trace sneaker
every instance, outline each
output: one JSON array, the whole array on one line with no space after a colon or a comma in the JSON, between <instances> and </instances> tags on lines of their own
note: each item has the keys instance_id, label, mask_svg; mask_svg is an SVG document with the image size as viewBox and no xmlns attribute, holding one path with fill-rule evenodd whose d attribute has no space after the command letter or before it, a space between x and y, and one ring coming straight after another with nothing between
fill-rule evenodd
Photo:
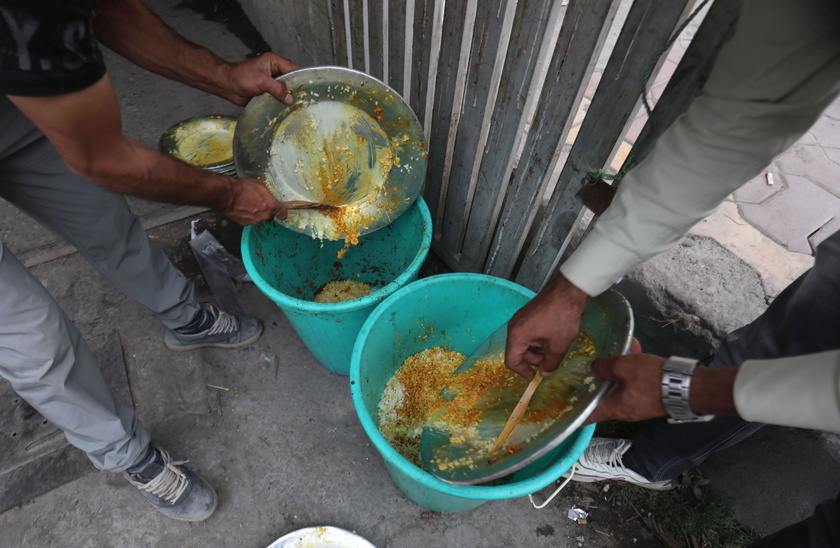
<instances>
[{"instance_id":1,"label":"sneaker","mask_svg":"<svg viewBox=\"0 0 840 548\"><path fill-rule=\"evenodd\" d=\"M258 319L248 316L227 313L208 303L203 303L202 308L190 324L182 328L173 330L168 328L165 335L165 344L169 349L177 351L186 351L205 347L228 348L236 348L248 345L256 341L262 335L262 325Z\"/></svg>"},{"instance_id":2,"label":"sneaker","mask_svg":"<svg viewBox=\"0 0 840 548\"><path fill-rule=\"evenodd\" d=\"M622 456L632 445L631 440L607 438L593 438L570 472L563 474L564 478L571 475L573 481L584 482L592 482L608 480L624 481L642 487L655 490L672 490L676 485L675 480L666 480L655 482L649 480L624 466L622 462Z\"/></svg>"},{"instance_id":3,"label":"sneaker","mask_svg":"<svg viewBox=\"0 0 840 548\"><path fill-rule=\"evenodd\" d=\"M188 461L173 461L167 452L153 444L150 448L151 456L147 455L148 461L140 470L123 472L126 479L139 490L146 500L160 512L170 518L182 521L196 522L205 520L212 515L217 505L217 496L212 487L202 477L183 466Z\"/></svg>"}]
</instances>

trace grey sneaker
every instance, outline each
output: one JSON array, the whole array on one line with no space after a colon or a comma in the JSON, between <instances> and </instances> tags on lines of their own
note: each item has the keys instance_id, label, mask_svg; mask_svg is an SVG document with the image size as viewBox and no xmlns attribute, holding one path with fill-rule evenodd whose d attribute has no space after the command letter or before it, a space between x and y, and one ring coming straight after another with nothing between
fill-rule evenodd
<instances>
[{"instance_id":1,"label":"grey sneaker","mask_svg":"<svg viewBox=\"0 0 840 548\"><path fill-rule=\"evenodd\" d=\"M563 477L572 476L572 481L585 482L592 482L610 480L624 481L642 487L655 490L672 490L676 485L675 480L668 480L653 482L623 465L622 456L632 445L631 440L606 438L592 438L588 446L570 471L566 472Z\"/></svg>"},{"instance_id":2,"label":"grey sneaker","mask_svg":"<svg viewBox=\"0 0 840 548\"><path fill-rule=\"evenodd\" d=\"M187 351L205 347L228 348L236 348L248 345L256 341L262 334L262 324L258 319L248 316L227 313L208 303L203 303L202 307L205 314L210 316L212 323L209 327L196 333L184 333L179 330L167 329L165 336L165 344L169 349L177 351Z\"/></svg>"},{"instance_id":3,"label":"grey sneaker","mask_svg":"<svg viewBox=\"0 0 840 548\"><path fill-rule=\"evenodd\" d=\"M153 449L156 453L155 458L139 471L133 473L123 472L126 479L139 490L146 500L160 512L170 518L182 521L196 522L205 520L212 515L217 505L217 496L212 487L202 477L183 466L188 461L173 461L166 451L154 445Z\"/></svg>"}]
</instances>

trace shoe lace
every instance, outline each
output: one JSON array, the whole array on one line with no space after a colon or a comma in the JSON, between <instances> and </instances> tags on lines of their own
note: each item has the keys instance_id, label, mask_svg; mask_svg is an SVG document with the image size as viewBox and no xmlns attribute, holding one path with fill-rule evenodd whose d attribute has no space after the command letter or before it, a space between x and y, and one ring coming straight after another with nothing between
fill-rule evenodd
<instances>
[{"instance_id":1,"label":"shoe lace","mask_svg":"<svg viewBox=\"0 0 840 548\"><path fill-rule=\"evenodd\" d=\"M215 320L212 326L207 330L207 335L212 335L235 332L238 328L237 320L234 316L224 311L214 308L210 312L215 315Z\"/></svg>"},{"instance_id":2,"label":"shoe lace","mask_svg":"<svg viewBox=\"0 0 840 548\"><path fill-rule=\"evenodd\" d=\"M626 469L623 463L622 458L623 454L629 449L628 443L624 440L617 440L617 442L592 444L585 454L586 460L594 464L599 464L623 470Z\"/></svg>"},{"instance_id":3,"label":"shoe lace","mask_svg":"<svg viewBox=\"0 0 840 548\"><path fill-rule=\"evenodd\" d=\"M178 500L188 487L189 481L181 470L177 467L185 464L189 461L172 461L170 456L165 450L159 449L164 461L164 467L158 475L144 484L132 481L138 488L151 494L167 502L172 503Z\"/></svg>"}]
</instances>

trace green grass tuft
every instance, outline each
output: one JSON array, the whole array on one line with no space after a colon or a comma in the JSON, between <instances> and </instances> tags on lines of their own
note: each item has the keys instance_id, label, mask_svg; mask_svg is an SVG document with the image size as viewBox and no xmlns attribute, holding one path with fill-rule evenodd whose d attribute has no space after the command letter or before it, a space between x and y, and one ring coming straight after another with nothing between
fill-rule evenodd
<instances>
[{"instance_id":1,"label":"green grass tuft","mask_svg":"<svg viewBox=\"0 0 840 548\"><path fill-rule=\"evenodd\" d=\"M745 548L760 539L757 532L738 523L733 516L732 509L726 500L712 493L707 486L708 480L696 469L681 475L679 486L670 491L654 491L623 483L615 484L617 500L633 508L658 537L669 546L696 548Z\"/></svg>"}]
</instances>

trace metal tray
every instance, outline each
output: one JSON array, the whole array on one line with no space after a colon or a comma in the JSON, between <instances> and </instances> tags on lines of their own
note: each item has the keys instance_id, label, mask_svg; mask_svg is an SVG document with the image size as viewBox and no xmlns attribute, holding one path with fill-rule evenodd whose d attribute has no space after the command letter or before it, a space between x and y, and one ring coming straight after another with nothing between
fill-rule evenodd
<instances>
[{"instance_id":1,"label":"metal tray","mask_svg":"<svg viewBox=\"0 0 840 548\"><path fill-rule=\"evenodd\" d=\"M426 173L426 143L421 126L407 103L392 89L380 81L364 73L341 67L316 67L297 70L278 77L295 97L293 105L286 105L266 94L253 98L241 113L234 136L234 157L239 176L261 179L280 201L302 200L344 206L335 211L305 210L290 211L283 224L293 230L323 239L336 240L370 233L389 224L406 210L419 195Z\"/></svg>"},{"instance_id":2,"label":"metal tray","mask_svg":"<svg viewBox=\"0 0 840 548\"><path fill-rule=\"evenodd\" d=\"M506 445L520 448L509 453L500 450L490 455L480 448L497 437L528 383L520 378L518 384L500 388L485 399L475 437L460 443L452 443L451 433L444 428L425 427L421 441L421 458L430 473L443 480L453 484L474 485L502 479L546 457L553 462L563 455L549 455L555 448L562 452L561 445L592 413L611 386L611 381L591 377L588 381L570 384L555 376L565 370L567 377L586 377L585 368L591 357L564 361L553 377L544 378L528 408L551 405L552 388L569 402L569 408L558 418L548 418L542 423L527 425L520 424L511 434ZM629 304L621 294L614 290L610 290L591 300L581 318L581 329L589 335L595 345L597 356L620 355L629 353L633 332L633 315ZM441 469L438 462L460 464ZM499 348L504 351L503 339Z\"/></svg>"},{"instance_id":3,"label":"metal tray","mask_svg":"<svg viewBox=\"0 0 840 548\"><path fill-rule=\"evenodd\" d=\"M159 141L159 149L163 152L196 167L218 172L222 171L232 173L234 167L233 152L233 138L237 121L235 117L219 115L193 117L182 121L167 129L162 135Z\"/></svg>"}]
</instances>

